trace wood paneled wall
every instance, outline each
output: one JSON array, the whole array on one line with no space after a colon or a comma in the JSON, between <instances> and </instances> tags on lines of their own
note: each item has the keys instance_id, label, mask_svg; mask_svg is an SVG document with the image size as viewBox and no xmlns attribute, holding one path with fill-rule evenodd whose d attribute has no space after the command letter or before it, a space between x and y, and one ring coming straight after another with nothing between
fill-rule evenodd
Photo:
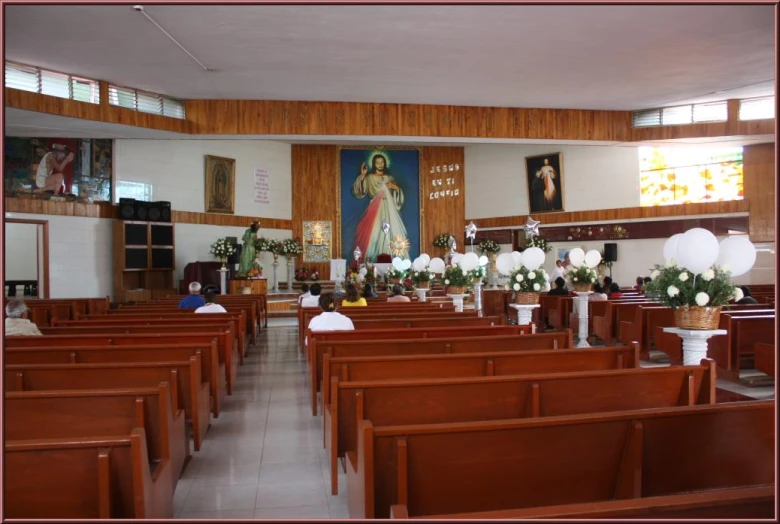
<instances>
[{"instance_id":1,"label":"wood paneled wall","mask_svg":"<svg viewBox=\"0 0 780 524\"><path fill-rule=\"evenodd\" d=\"M333 234L331 257L338 258L341 252L339 184L339 145L292 145L292 228L294 237L303 239L303 221L331 221ZM423 198L421 218L421 249L430 254L435 253L431 243L436 234L448 231L458 238L465 214L465 176L464 151L462 147L421 147L421 198ZM308 263L299 258L298 265L316 269L326 280L330 271L330 263ZM429 194L436 191L458 188L460 194L431 199ZM451 172L435 172L435 166L459 164L460 170ZM433 181L443 179L443 185L434 187ZM446 178L455 180L447 187ZM434 173L430 172L433 166Z\"/></svg>"},{"instance_id":2,"label":"wood paneled wall","mask_svg":"<svg viewBox=\"0 0 780 524\"><path fill-rule=\"evenodd\" d=\"M108 105L106 83L101 81L101 104L92 104L5 88L5 105L9 107L84 119L193 134L290 135L415 136L571 140L626 142L702 137L774 134L775 120L737 121L633 129L631 111L445 106L409 104L243 100L185 100L187 120L183 120L144 113Z\"/></svg>"},{"instance_id":3,"label":"wood paneled wall","mask_svg":"<svg viewBox=\"0 0 780 524\"><path fill-rule=\"evenodd\" d=\"M744 186L745 198L750 202L749 236L752 242L775 242L775 224L777 219L775 203L777 170L776 163L775 144L760 144L745 147L743 152L744 156Z\"/></svg>"}]
</instances>

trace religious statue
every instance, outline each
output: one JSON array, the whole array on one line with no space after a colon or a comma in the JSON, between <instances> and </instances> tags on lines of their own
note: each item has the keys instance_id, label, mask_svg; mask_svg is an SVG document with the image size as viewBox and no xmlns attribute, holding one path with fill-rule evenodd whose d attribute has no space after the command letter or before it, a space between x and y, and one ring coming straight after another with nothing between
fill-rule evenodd
<instances>
[{"instance_id":1,"label":"religious statue","mask_svg":"<svg viewBox=\"0 0 780 524\"><path fill-rule=\"evenodd\" d=\"M238 274L245 275L251 270L255 263L256 256L255 243L259 226L259 222L253 222L245 232L242 238L243 245L241 253Z\"/></svg>"}]
</instances>

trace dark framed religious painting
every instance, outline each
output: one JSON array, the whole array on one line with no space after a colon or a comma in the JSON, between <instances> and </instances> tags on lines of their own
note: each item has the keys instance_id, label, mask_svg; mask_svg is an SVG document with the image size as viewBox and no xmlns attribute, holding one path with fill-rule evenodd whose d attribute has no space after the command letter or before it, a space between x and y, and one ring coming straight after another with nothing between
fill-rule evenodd
<instances>
[{"instance_id":1,"label":"dark framed religious painting","mask_svg":"<svg viewBox=\"0 0 780 524\"><path fill-rule=\"evenodd\" d=\"M341 257L352 263L356 247L360 248L362 261L368 258L375 262L378 255L383 254L413 259L420 254L420 149L368 148L340 148L340 155Z\"/></svg>"},{"instance_id":2,"label":"dark framed religious painting","mask_svg":"<svg viewBox=\"0 0 780 524\"><path fill-rule=\"evenodd\" d=\"M205 158L205 212L212 213L234 214L235 188L235 159L206 155Z\"/></svg>"},{"instance_id":3,"label":"dark framed religious painting","mask_svg":"<svg viewBox=\"0 0 780 524\"><path fill-rule=\"evenodd\" d=\"M547 213L564 211L563 202L562 152L525 157L529 202L529 214Z\"/></svg>"}]
</instances>

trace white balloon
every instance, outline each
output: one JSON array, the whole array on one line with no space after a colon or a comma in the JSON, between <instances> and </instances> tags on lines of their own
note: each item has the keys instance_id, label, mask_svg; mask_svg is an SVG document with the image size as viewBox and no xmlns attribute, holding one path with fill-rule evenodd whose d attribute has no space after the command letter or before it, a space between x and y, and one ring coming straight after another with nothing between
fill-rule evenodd
<instances>
[{"instance_id":1,"label":"white balloon","mask_svg":"<svg viewBox=\"0 0 780 524\"><path fill-rule=\"evenodd\" d=\"M410 260L406 259L407 260L403 260L401 264L401 270L407 270L411 268L412 264L412 263Z\"/></svg>"},{"instance_id":2,"label":"white balloon","mask_svg":"<svg viewBox=\"0 0 780 524\"><path fill-rule=\"evenodd\" d=\"M513 257L511 253L503 253L497 256L496 262L496 266L498 270L501 274L508 275L514 270L515 264Z\"/></svg>"},{"instance_id":3,"label":"white balloon","mask_svg":"<svg viewBox=\"0 0 780 524\"><path fill-rule=\"evenodd\" d=\"M487 256L482 255L482 256L479 257L479 266L485 266L488 264L489 260Z\"/></svg>"},{"instance_id":4,"label":"white balloon","mask_svg":"<svg viewBox=\"0 0 780 524\"><path fill-rule=\"evenodd\" d=\"M367 269L364 267L359 269L359 275L364 276L367 274Z\"/></svg>"},{"instance_id":5,"label":"white balloon","mask_svg":"<svg viewBox=\"0 0 780 524\"><path fill-rule=\"evenodd\" d=\"M426 265L425 261L419 257L413 261L412 266L413 270L416 271L423 271Z\"/></svg>"},{"instance_id":6,"label":"white balloon","mask_svg":"<svg viewBox=\"0 0 780 524\"><path fill-rule=\"evenodd\" d=\"M748 272L754 266L756 259L756 250L754 245L750 241L747 236L730 236L721 242L719 248L719 256L715 264L729 266L732 277L740 276Z\"/></svg>"},{"instance_id":7,"label":"white balloon","mask_svg":"<svg viewBox=\"0 0 780 524\"><path fill-rule=\"evenodd\" d=\"M461 267L467 271L471 271L477 268L479 263L479 256L472 252L469 252L464 255L460 263Z\"/></svg>"},{"instance_id":8,"label":"white balloon","mask_svg":"<svg viewBox=\"0 0 780 524\"><path fill-rule=\"evenodd\" d=\"M437 257L430 260L429 266L430 270L435 273L442 274L445 270L445 263L441 258Z\"/></svg>"},{"instance_id":9,"label":"white balloon","mask_svg":"<svg viewBox=\"0 0 780 524\"><path fill-rule=\"evenodd\" d=\"M522 265L523 258L523 254L519 252L515 251L514 250L511 254L514 265Z\"/></svg>"},{"instance_id":10,"label":"white balloon","mask_svg":"<svg viewBox=\"0 0 780 524\"><path fill-rule=\"evenodd\" d=\"M585 265L589 268L593 268L597 267L601 260L601 254L596 250L589 250L585 255Z\"/></svg>"},{"instance_id":11,"label":"white balloon","mask_svg":"<svg viewBox=\"0 0 780 524\"><path fill-rule=\"evenodd\" d=\"M424 261L425 266L428 266L431 261L431 257L427 254L425 252L418 257Z\"/></svg>"},{"instance_id":12,"label":"white balloon","mask_svg":"<svg viewBox=\"0 0 780 524\"><path fill-rule=\"evenodd\" d=\"M694 275L699 274L712 266L718 258L719 254L719 245L716 237L709 231L702 228L694 228L685 232L678 242L676 259L679 265L691 271Z\"/></svg>"},{"instance_id":13,"label":"white balloon","mask_svg":"<svg viewBox=\"0 0 780 524\"><path fill-rule=\"evenodd\" d=\"M585 259L585 255L584 251L580 248L575 248L569 251L569 259L571 263L574 267L580 267L584 263Z\"/></svg>"},{"instance_id":14,"label":"white balloon","mask_svg":"<svg viewBox=\"0 0 780 524\"><path fill-rule=\"evenodd\" d=\"M392 264L395 269L402 270L402 259L399 258L401 257L394 257L392 260Z\"/></svg>"},{"instance_id":15,"label":"white balloon","mask_svg":"<svg viewBox=\"0 0 780 524\"><path fill-rule=\"evenodd\" d=\"M680 233L674 235L667 240L664 246L663 251L664 260L668 262L674 258L676 261L678 245L680 238L684 235Z\"/></svg>"},{"instance_id":16,"label":"white balloon","mask_svg":"<svg viewBox=\"0 0 780 524\"><path fill-rule=\"evenodd\" d=\"M464 255L460 253L457 253L453 255L451 259L451 263L454 265L461 265L461 261Z\"/></svg>"},{"instance_id":17,"label":"white balloon","mask_svg":"<svg viewBox=\"0 0 780 524\"><path fill-rule=\"evenodd\" d=\"M522 255L522 265L526 267L529 270L535 270L542 266L545 260L545 254L543 250L537 247L532 247L525 250Z\"/></svg>"}]
</instances>

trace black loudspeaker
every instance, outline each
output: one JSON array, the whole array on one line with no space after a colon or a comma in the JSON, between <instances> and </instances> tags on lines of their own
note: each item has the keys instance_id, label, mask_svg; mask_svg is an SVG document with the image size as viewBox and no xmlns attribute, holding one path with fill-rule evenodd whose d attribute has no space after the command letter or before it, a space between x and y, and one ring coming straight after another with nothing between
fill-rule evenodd
<instances>
[{"instance_id":1,"label":"black loudspeaker","mask_svg":"<svg viewBox=\"0 0 780 524\"><path fill-rule=\"evenodd\" d=\"M171 222L171 206L170 202L162 201L157 202L152 202L148 203L148 216L147 220L154 222Z\"/></svg>"},{"instance_id":2,"label":"black loudspeaker","mask_svg":"<svg viewBox=\"0 0 780 524\"><path fill-rule=\"evenodd\" d=\"M604 262L617 262L617 247L618 247L616 243L605 243L604 248Z\"/></svg>"},{"instance_id":3,"label":"black loudspeaker","mask_svg":"<svg viewBox=\"0 0 780 524\"><path fill-rule=\"evenodd\" d=\"M135 216L135 199L127 198L119 198L119 210L120 218L124 220L133 220Z\"/></svg>"},{"instance_id":4,"label":"black loudspeaker","mask_svg":"<svg viewBox=\"0 0 780 524\"><path fill-rule=\"evenodd\" d=\"M134 220L143 221L149 221L149 202L135 200L134 205Z\"/></svg>"}]
</instances>

